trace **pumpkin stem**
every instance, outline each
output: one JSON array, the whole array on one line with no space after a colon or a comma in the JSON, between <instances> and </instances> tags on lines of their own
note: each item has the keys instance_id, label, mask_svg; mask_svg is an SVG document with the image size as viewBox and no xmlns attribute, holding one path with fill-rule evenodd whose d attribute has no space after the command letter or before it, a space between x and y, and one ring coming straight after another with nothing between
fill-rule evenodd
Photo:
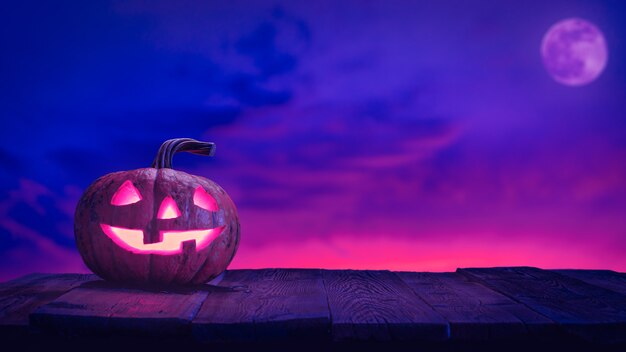
<instances>
[{"instance_id":1,"label":"pumpkin stem","mask_svg":"<svg viewBox=\"0 0 626 352\"><path fill-rule=\"evenodd\" d=\"M172 159L174 154L180 152L187 152L200 155L209 156L214 156L216 145L210 142L203 142L188 138L176 138L165 141L161 146L151 166L153 168L172 168Z\"/></svg>"}]
</instances>

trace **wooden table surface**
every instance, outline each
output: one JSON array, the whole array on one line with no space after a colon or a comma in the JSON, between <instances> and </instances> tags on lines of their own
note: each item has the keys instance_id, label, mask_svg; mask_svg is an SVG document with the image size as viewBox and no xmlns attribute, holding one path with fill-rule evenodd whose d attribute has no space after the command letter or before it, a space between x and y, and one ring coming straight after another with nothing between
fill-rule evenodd
<instances>
[{"instance_id":1,"label":"wooden table surface","mask_svg":"<svg viewBox=\"0 0 626 352\"><path fill-rule=\"evenodd\" d=\"M498 268L469 268L447 273L338 270L288 269L230 270L209 284L194 287L168 288L126 287L101 281L95 275L72 274L34 274L0 284L0 332L6 335L20 333L35 336L93 337L120 336L176 339L200 343L255 342L264 341L333 342L403 341L412 343L482 341L517 341L561 339L604 345L626 344L626 274L604 270L546 270L530 267L502 267Z\"/></svg>"}]
</instances>

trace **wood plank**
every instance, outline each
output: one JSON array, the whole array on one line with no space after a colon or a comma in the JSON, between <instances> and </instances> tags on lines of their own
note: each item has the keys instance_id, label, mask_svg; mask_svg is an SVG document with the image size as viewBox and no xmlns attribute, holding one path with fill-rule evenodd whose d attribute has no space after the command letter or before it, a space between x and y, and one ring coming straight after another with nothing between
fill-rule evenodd
<instances>
[{"instance_id":1,"label":"wood plank","mask_svg":"<svg viewBox=\"0 0 626 352\"><path fill-rule=\"evenodd\" d=\"M608 270L578 270L571 269L567 270L550 270L560 274L581 280L590 284L601 287L626 295L626 274Z\"/></svg>"},{"instance_id":2,"label":"wood plank","mask_svg":"<svg viewBox=\"0 0 626 352\"><path fill-rule=\"evenodd\" d=\"M5 328L11 326L16 327L18 326L27 327L29 319L29 314L39 306L52 301L71 289L89 281L98 279L95 275L79 274L31 274L18 279L6 282L0 284L0 326Z\"/></svg>"},{"instance_id":3,"label":"wood plank","mask_svg":"<svg viewBox=\"0 0 626 352\"><path fill-rule=\"evenodd\" d=\"M550 271L527 267L511 267L509 268L474 268L457 270L469 278L524 304L535 311L557 322L567 331L594 342L598 341L607 342L626 342L626 296L604 288L600 287Z\"/></svg>"},{"instance_id":4,"label":"wood plank","mask_svg":"<svg viewBox=\"0 0 626 352\"><path fill-rule=\"evenodd\" d=\"M157 336L162 337L190 335L189 325L210 290L208 285L190 288L181 288L176 291L167 291L126 287L102 281L96 281L72 290L51 302L36 309L30 316L31 326L46 332L69 336L92 336L96 335L113 336Z\"/></svg>"},{"instance_id":5,"label":"wood plank","mask_svg":"<svg viewBox=\"0 0 626 352\"><path fill-rule=\"evenodd\" d=\"M265 269L261 270L233 270L226 273L219 285L223 289L213 291L207 298L193 322L192 327L194 337L202 342L231 341L245 342L278 340L283 341L295 340L300 341L307 340L320 341L328 338L330 319L326 296L320 270L282 269Z\"/></svg>"},{"instance_id":6,"label":"wood plank","mask_svg":"<svg viewBox=\"0 0 626 352\"><path fill-rule=\"evenodd\" d=\"M436 311L449 321L451 339L468 340L491 340L548 336L555 331L554 322L503 295L477 283L468 281L464 276L457 273L435 273L397 272L398 276L412 288L416 294L420 297Z\"/></svg>"},{"instance_id":7,"label":"wood plank","mask_svg":"<svg viewBox=\"0 0 626 352\"><path fill-rule=\"evenodd\" d=\"M332 319L332 335L334 341L367 340L397 340L443 340L448 338L448 325L445 319L413 293L415 292L396 275L388 271L364 271L343 270L339 271L323 271L324 282L326 287Z\"/></svg>"},{"instance_id":8,"label":"wood plank","mask_svg":"<svg viewBox=\"0 0 626 352\"><path fill-rule=\"evenodd\" d=\"M335 271L286 269L230 270L208 285L166 291L109 284L91 275L66 274L58 275L35 274L0 284L0 337L21 339L28 338L27 316L31 312L32 328L72 336L141 337L146 336L183 337L172 341L192 342L192 335L203 342L290 342L310 346L331 341L353 341L370 346L372 340L453 340L445 343L508 343L546 335L561 338L561 331L568 332L569 341L580 341L578 335L595 343L626 342L626 295L622 291L624 274L603 270L543 270L525 267L514 268L460 269L455 273L394 273L386 271Z\"/></svg>"}]
</instances>

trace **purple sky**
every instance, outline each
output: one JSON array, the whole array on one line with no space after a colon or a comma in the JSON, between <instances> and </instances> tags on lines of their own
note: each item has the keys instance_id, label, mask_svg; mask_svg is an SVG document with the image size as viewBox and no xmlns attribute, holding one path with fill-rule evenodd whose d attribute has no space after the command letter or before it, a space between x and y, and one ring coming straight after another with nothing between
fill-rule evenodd
<instances>
[{"instance_id":1,"label":"purple sky","mask_svg":"<svg viewBox=\"0 0 626 352\"><path fill-rule=\"evenodd\" d=\"M0 145L0 280L35 271L85 271L73 242L72 217L78 197L93 180L106 173L149 166L162 140L187 136L217 143L217 153L213 160L185 154L174 158L175 167L213 179L225 188L238 206L242 225L241 246L232 267L266 267L381 268L411 270L450 270L464 266L529 265L544 267L605 268L626 271L626 72L624 68L624 5L617 1L542 1L518 3L495 1L340 1L232 1L221 4L203 1L154 2L150 1L74 2L34 5L24 1L1 15L2 38L0 59L2 134ZM554 81L541 65L540 44L545 31L556 21L577 16L593 22L605 34L610 55L604 74L586 87L566 87Z\"/></svg>"}]
</instances>

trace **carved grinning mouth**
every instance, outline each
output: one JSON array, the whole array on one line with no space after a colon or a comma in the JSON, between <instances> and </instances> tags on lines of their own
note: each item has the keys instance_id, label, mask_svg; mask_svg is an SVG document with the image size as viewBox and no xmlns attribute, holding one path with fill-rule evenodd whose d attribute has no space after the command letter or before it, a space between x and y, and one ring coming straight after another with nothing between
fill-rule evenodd
<instances>
[{"instance_id":1,"label":"carved grinning mouth","mask_svg":"<svg viewBox=\"0 0 626 352\"><path fill-rule=\"evenodd\" d=\"M195 241L196 251L206 248L222 231L224 226L209 229L180 231L163 231L160 233L161 241L154 243L144 243L144 232L141 230L116 227L105 224L100 224L104 233L119 246L131 252L138 254L150 254L169 255L181 253L183 250L183 243L189 241Z\"/></svg>"}]
</instances>

